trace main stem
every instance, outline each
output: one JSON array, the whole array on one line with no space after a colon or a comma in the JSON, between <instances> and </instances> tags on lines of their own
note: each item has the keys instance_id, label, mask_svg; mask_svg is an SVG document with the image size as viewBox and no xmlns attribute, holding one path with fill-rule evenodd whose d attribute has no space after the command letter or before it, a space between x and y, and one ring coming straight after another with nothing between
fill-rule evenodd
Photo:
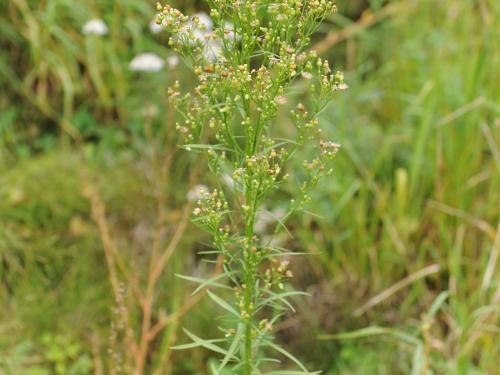
<instances>
[{"instance_id":1,"label":"main stem","mask_svg":"<svg viewBox=\"0 0 500 375\"><path fill-rule=\"evenodd\" d=\"M247 267L246 276L245 303L245 309L249 315L247 318L245 328L245 375L252 375L253 350L252 333L252 318L251 305L253 290L253 277L252 272Z\"/></svg>"},{"instance_id":2,"label":"main stem","mask_svg":"<svg viewBox=\"0 0 500 375\"><path fill-rule=\"evenodd\" d=\"M255 216L255 203L253 199L253 194L251 184L247 187L246 198L246 203L249 208L249 215L246 224L246 235L248 246L245 251L245 270L244 268L245 276L245 311L248 315L246 316L245 331L244 335L245 337L244 372L245 375L252 375L253 353L253 341L252 332L253 310L252 299L254 292L255 279L254 281L255 268L252 249L253 243L254 222Z\"/></svg>"}]
</instances>

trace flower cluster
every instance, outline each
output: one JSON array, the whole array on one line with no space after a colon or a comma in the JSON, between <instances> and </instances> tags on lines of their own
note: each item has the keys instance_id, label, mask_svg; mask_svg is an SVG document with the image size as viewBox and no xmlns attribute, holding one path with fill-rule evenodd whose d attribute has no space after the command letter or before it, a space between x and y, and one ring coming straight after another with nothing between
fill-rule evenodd
<instances>
[{"instance_id":1,"label":"flower cluster","mask_svg":"<svg viewBox=\"0 0 500 375\"><path fill-rule=\"evenodd\" d=\"M219 39L212 29L213 25L212 19L206 14L202 12L197 13L190 17L183 15L179 10L167 5L163 6L158 3L157 7L158 13L156 24L165 26L172 34L169 43L175 50L186 55L191 56L196 55L205 62L213 63L219 58L222 52L222 45Z\"/></svg>"},{"instance_id":2,"label":"flower cluster","mask_svg":"<svg viewBox=\"0 0 500 375\"><path fill-rule=\"evenodd\" d=\"M266 270L263 278L265 283L266 288L272 289L275 285L281 290L285 289L283 283L285 280L293 277L292 271L288 269L289 261L287 260L279 262L274 258L271 258L271 267Z\"/></svg>"},{"instance_id":3,"label":"flower cluster","mask_svg":"<svg viewBox=\"0 0 500 375\"><path fill-rule=\"evenodd\" d=\"M222 192L216 189L211 192L206 191L203 189L199 189L198 193L201 198L197 201L197 205L192 214L197 218L197 220L210 229L214 231L224 231L219 227L228 209L228 204Z\"/></svg>"}]
</instances>

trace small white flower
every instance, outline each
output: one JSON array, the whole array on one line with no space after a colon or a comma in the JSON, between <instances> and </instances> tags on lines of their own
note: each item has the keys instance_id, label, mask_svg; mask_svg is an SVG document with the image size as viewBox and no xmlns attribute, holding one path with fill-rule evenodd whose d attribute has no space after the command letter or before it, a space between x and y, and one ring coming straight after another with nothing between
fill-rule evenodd
<instances>
[{"instance_id":1,"label":"small white flower","mask_svg":"<svg viewBox=\"0 0 500 375\"><path fill-rule=\"evenodd\" d=\"M191 46L195 46L198 42L204 44L207 38L207 35L211 34L213 25L213 21L205 12L200 12L193 15L190 20L183 29L178 35L179 39L186 41ZM199 22L197 25L193 21L194 16L198 18Z\"/></svg>"},{"instance_id":2,"label":"small white flower","mask_svg":"<svg viewBox=\"0 0 500 375\"><path fill-rule=\"evenodd\" d=\"M187 195L187 199L192 202L195 202L203 198L203 195L209 191L207 186L200 184L196 185L192 188L192 189L188 191Z\"/></svg>"},{"instance_id":3,"label":"small white flower","mask_svg":"<svg viewBox=\"0 0 500 375\"><path fill-rule=\"evenodd\" d=\"M309 80L313 78L313 75L309 72L302 72L302 76L306 79Z\"/></svg>"},{"instance_id":4,"label":"small white flower","mask_svg":"<svg viewBox=\"0 0 500 375\"><path fill-rule=\"evenodd\" d=\"M153 53L143 53L134 57L129 64L129 70L139 72L156 72L162 69L165 65L165 61L157 55Z\"/></svg>"},{"instance_id":5,"label":"small white flower","mask_svg":"<svg viewBox=\"0 0 500 375\"><path fill-rule=\"evenodd\" d=\"M205 43L206 37L209 33L200 29L196 27L191 23L187 23L183 28L177 35L176 38L182 42L188 44L192 47L197 45L199 43Z\"/></svg>"},{"instance_id":6,"label":"small white flower","mask_svg":"<svg viewBox=\"0 0 500 375\"><path fill-rule=\"evenodd\" d=\"M278 96L274 98L276 99L274 99L277 104L282 105L286 104L287 102L287 101L286 97L285 97L281 95Z\"/></svg>"},{"instance_id":7,"label":"small white flower","mask_svg":"<svg viewBox=\"0 0 500 375\"><path fill-rule=\"evenodd\" d=\"M348 89L348 85L346 83L342 82L343 83L339 83L337 86L338 90L346 90Z\"/></svg>"},{"instance_id":8,"label":"small white flower","mask_svg":"<svg viewBox=\"0 0 500 375\"><path fill-rule=\"evenodd\" d=\"M223 176L222 174L222 179L226 185L227 185L229 189L233 189L235 185L235 183L233 179L230 175L224 174Z\"/></svg>"},{"instance_id":9,"label":"small white flower","mask_svg":"<svg viewBox=\"0 0 500 375\"><path fill-rule=\"evenodd\" d=\"M155 105L151 104L146 104L142 110L142 112L143 116L152 118L157 116L159 112L159 108Z\"/></svg>"},{"instance_id":10,"label":"small white flower","mask_svg":"<svg viewBox=\"0 0 500 375\"><path fill-rule=\"evenodd\" d=\"M232 22L228 21L226 21L224 26L224 30L225 38L230 41L235 41L233 40L240 41L242 38L243 37L239 34L235 34L234 26Z\"/></svg>"},{"instance_id":11,"label":"small white flower","mask_svg":"<svg viewBox=\"0 0 500 375\"><path fill-rule=\"evenodd\" d=\"M173 69L179 65L180 61L179 57L176 55L172 55L167 58L167 63L169 67Z\"/></svg>"},{"instance_id":12,"label":"small white flower","mask_svg":"<svg viewBox=\"0 0 500 375\"><path fill-rule=\"evenodd\" d=\"M193 35L193 39L191 42L192 45L195 45L197 41L202 42L200 43L205 43L208 35L210 34L210 31L205 31L198 28L195 28L194 27L192 37Z\"/></svg>"},{"instance_id":13,"label":"small white flower","mask_svg":"<svg viewBox=\"0 0 500 375\"><path fill-rule=\"evenodd\" d=\"M153 34L157 34L161 32L164 29L162 24L158 24L156 19L154 19L150 22L149 26L150 30Z\"/></svg>"},{"instance_id":14,"label":"small white flower","mask_svg":"<svg viewBox=\"0 0 500 375\"><path fill-rule=\"evenodd\" d=\"M217 41L210 40L205 43L203 51L203 56L206 61L210 63L214 63L218 60L219 60L222 55L222 47L221 43Z\"/></svg>"},{"instance_id":15,"label":"small white flower","mask_svg":"<svg viewBox=\"0 0 500 375\"><path fill-rule=\"evenodd\" d=\"M108 28L104 21L101 19L92 19L85 23L85 24L82 29L83 34L88 35L97 35L102 36L107 34L108 32Z\"/></svg>"}]
</instances>

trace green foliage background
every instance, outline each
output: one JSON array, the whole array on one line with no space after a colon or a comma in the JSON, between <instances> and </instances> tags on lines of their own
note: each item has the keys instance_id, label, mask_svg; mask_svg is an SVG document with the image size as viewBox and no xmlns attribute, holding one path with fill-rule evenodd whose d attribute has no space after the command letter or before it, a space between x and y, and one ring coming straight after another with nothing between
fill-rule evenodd
<instances>
[{"instance_id":1,"label":"green foliage background","mask_svg":"<svg viewBox=\"0 0 500 375\"><path fill-rule=\"evenodd\" d=\"M335 177L318 187L309 213L295 219L289 228L295 237L285 240L290 248L311 253L292 262L296 287L313 295L293 302L299 312L288 320L288 328L277 332L278 339L313 368L332 374L495 374L500 347L498 320L500 297L497 258L500 248L500 50L500 2L492 0L339 1L339 14L324 23L315 42L338 38L322 55L344 69L350 89L338 97L321 116L326 135L344 145L336 160ZM0 4L0 264L0 374L94 374L97 357L105 363L113 304L99 236L82 189L82 151L89 157L121 252L135 260L139 274L147 237L143 233L154 221L155 201L151 190L152 150L173 147L178 142L168 118L165 89L174 78L192 79L182 67L150 74L131 73L127 68L132 56L149 50L167 58L166 34L152 35L148 26L154 15L153 2L138 0L102 1L28 0L3 0ZM192 286L174 277L174 273L204 272L207 267L195 256L205 238L193 227L189 228L162 283L157 302L169 310ZM189 186L187 170L197 161L178 152L169 171L168 197L169 225L175 227ZM209 353L198 349L191 353L174 353L168 371L174 374L205 374ZM216 332L212 324L218 311L205 299L178 324L199 332ZM111 33L100 38L81 35L82 25L94 16L105 19ZM204 9L202 4L189 0L178 4L189 13ZM144 121L151 121L152 140L144 131ZM74 143L75 133L83 137L83 145ZM430 270L426 276L417 277L422 270ZM186 340L179 329L179 342Z\"/></svg>"}]
</instances>

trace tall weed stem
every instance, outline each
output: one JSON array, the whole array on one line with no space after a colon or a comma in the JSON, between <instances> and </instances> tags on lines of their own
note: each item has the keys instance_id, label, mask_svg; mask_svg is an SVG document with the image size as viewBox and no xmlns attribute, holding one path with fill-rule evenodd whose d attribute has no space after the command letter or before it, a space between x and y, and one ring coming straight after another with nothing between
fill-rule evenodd
<instances>
[{"instance_id":1,"label":"tall weed stem","mask_svg":"<svg viewBox=\"0 0 500 375\"><path fill-rule=\"evenodd\" d=\"M228 314L226 324L220 328L225 334L225 340L205 340L186 330L193 343L176 347L182 349L202 346L223 355L219 366L211 368L212 374L220 374L226 369L246 375L260 374L270 368L269 352L274 351L294 362L302 370L296 373L309 373L293 355L273 343L273 326L291 306L286 298L302 293L291 290L285 283L294 275L288 268L288 258L291 254L273 239L293 214L310 201L309 191L318 181L320 177L332 173L328 165L341 145L323 139L317 116L336 91L347 89L340 71L332 71L328 62L318 57L314 51L305 52L311 37L325 17L337 10L334 3L323 0L308 1L292 0L272 1L260 0L242 1L214 0L208 2L211 9L210 16L202 13L189 17L171 6L158 4L158 23L165 26L171 35L169 45L182 56L195 75L198 85L190 92L182 93L179 81L168 89L168 96L177 109L178 119L176 128L185 138L184 149L205 155L212 177L207 174L207 181L217 181L217 187L196 186L189 194L197 204L193 211L193 221L213 236L213 250L207 252L222 257L225 283L221 283L222 278L212 279L185 278L211 288L207 295ZM301 195L279 203L283 212L267 211L268 205L275 203L279 190L289 184L288 162L298 151L308 147L315 155L303 163L303 170L294 172L294 180L299 182ZM303 81L311 94L307 104L298 103L289 113L295 129L291 139L279 138L278 113L288 107L287 91L295 81ZM271 217L275 230L269 231L269 220L262 224L263 217ZM224 288L233 291L232 298L225 293Z\"/></svg>"}]
</instances>

